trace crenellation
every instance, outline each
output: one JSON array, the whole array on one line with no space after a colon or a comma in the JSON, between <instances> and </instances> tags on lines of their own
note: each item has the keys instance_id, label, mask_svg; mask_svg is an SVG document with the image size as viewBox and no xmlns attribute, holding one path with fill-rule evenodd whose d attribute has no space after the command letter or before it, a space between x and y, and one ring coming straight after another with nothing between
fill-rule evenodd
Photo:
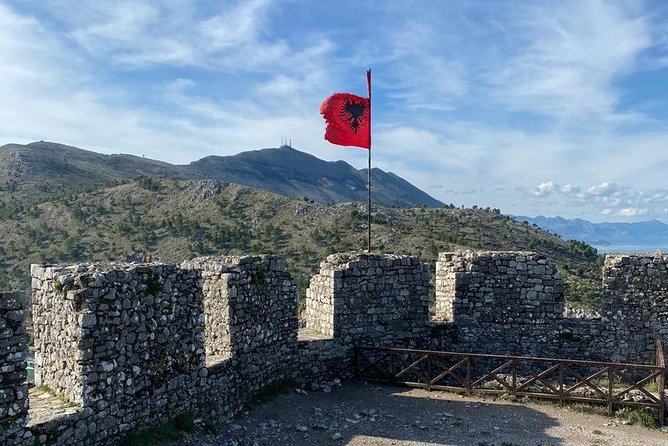
<instances>
[{"instance_id":1,"label":"crenellation","mask_svg":"<svg viewBox=\"0 0 668 446\"><path fill-rule=\"evenodd\" d=\"M477 352L531 355L634 362L652 362L654 355L654 339L668 339L668 256L634 255L607 255L603 270L602 310L600 314L564 307L563 297L564 283L555 268L545 257L532 253L492 252L464 252L440 253L436 270L436 299L433 316L435 320L454 322L455 342L445 346L434 339L435 347Z\"/></svg>"},{"instance_id":2,"label":"crenellation","mask_svg":"<svg viewBox=\"0 0 668 446\"><path fill-rule=\"evenodd\" d=\"M415 327L421 327L426 331L428 312L429 273L427 267L416 256L405 256L353 253L331 254L321 265L321 272L312 279L307 296L305 319L307 328L319 333L342 339L346 342L364 342L376 345L413 337Z\"/></svg>"},{"instance_id":3,"label":"crenellation","mask_svg":"<svg viewBox=\"0 0 668 446\"><path fill-rule=\"evenodd\" d=\"M26 345L22 309L9 295L0 294L0 421L0 443L31 445L33 435L43 446L112 444L134 429L150 427L186 411L200 419L219 422L237 414L248 400L274 382L292 378L313 388L353 375L353 346L397 346L551 357L648 362L653 359L654 338L668 339L668 256L636 255L608 256L605 263L601 315L580 313L564 308L562 279L553 264L543 256L532 252L466 252L440 253L435 274L436 297L430 313L428 298L430 290L428 267L418 257L356 252L330 255L310 282L304 313L304 328L298 329L296 285L279 256L202 257L180 264L114 264L32 265L36 381L74 404L66 413L28 422L29 404L25 374Z\"/></svg>"},{"instance_id":4,"label":"crenellation","mask_svg":"<svg viewBox=\"0 0 668 446\"><path fill-rule=\"evenodd\" d=\"M503 252L464 251L456 253L440 253L436 269L436 297L434 307L434 316L436 320L450 321L465 325L478 321L485 322L507 321L515 323L536 323L560 317L563 312L563 282L555 267L542 256L529 252Z\"/></svg>"}]
</instances>

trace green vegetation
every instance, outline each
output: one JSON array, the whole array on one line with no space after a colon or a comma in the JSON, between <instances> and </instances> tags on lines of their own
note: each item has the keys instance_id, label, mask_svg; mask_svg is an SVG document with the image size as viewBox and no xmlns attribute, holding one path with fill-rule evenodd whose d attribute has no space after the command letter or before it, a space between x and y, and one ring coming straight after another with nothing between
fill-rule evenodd
<instances>
[{"instance_id":1,"label":"green vegetation","mask_svg":"<svg viewBox=\"0 0 668 446\"><path fill-rule=\"evenodd\" d=\"M128 446L156 446L179 439L184 432L192 433L198 430L191 413L186 412L159 426L154 428L133 432L122 440L121 444Z\"/></svg>"},{"instance_id":2,"label":"green vegetation","mask_svg":"<svg viewBox=\"0 0 668 446\"><path fill-rule=\"evenodd\" d=\"M53 281L53 285L52 286L53 290L56 295L62 295L64 290L64 286L63 283L56 279L56 280Z\"/></svg>"},{"instance_id":3,"label":"green vegetation","mask_svg":"<svg viewBox=\"0 0 668 446\"><path fill-rule=\"evenodd\" d=\"M624 420L629 424L635 424L643 426L649 428L658 428L657 420L654 418L654 414L650 411L646 409L638 409L624 408L616 412L616 416Z\"/></svg>"},{"instance_id":4,"label":"green vegetation","mask_svg":"<svg viewBox=\"0 0 668 446\"><path fill-rule=\"evenodd\" d=\"M625 407L614 412L614 416L624 421L628 424L635 424L650 428L657 428L658 426L654 411L647 409L640 409ZM598 405L583 403L571 403L566 405L573 411L604 416L608 416L607 408L602 405Z\"/></svg>"},{"instance_id":5,"label":"green vegetation","mask_svg":"<svg viewBox=\"0 0 668 446\"><path fill-rule=\"evenodd\" d=\"M41 391L39 392L50 393L54 393L52 389L47 385L43 384L38 386L37 385L37 390Z\"/></svg>"},{"instance_id":6,"label":"green vegetation","mask_svg":"<svg viewBox=\"0 0 668 446\"><path fill-rule=\"evenodd\" d=\"M566 286L564 294L566 301L577 307L589 309L600 309L601 303L600 291L601 287L602 256L592 257L592 261L589 267L581 264L577 264L567 261L561 262L560 267ZM585 251L587 257L590 257L591 251ZM574 251L582 254L583 251Z\"/></svg>"},{"instance_id":7,"label":"green vegetation","mask_svg":"<svg viewBox=\"0 0 668 446\"><path fill-rule=\"evenodd\" d=\"M149 254L157 261L178 262L202 255L236 255L252 253L275 253L286 257L289 271L297 280L302 298L311 276L319 269L319 263L332 253L366 248L367 223L365 206L361 203L347 203L325 206L242 186L208 181L184 181L143 178L97 189L71 189L39 204L16 202L16 211L11 219L0 219L0 248L3 254L0 270L0 289L27 289L29 285L29 264L36 263L95 261L119 261L135 251ZM539 229L517 222L494 209L427 208L423 206L405 209L374 206L372 240L374 250L391 253L419 255L433 266L439 252L465 248L489 250L528 250L529 246L556 261L569 284L567 300L595 306L597 302L595 277L599 274L595 253L580 244L564 241ZM157 285L148 280L149 292L158 292Z\"/></svg>"},{"instance_id":8,"label":"green vegetation","mask_svg":"<svg viewBox=\"0 0 668 446\"><path fill-rule=\"evenodd\" d=\"M281 395L286 394L293 390L296 386L295 380L290 379L278 381L263 388L261 392L253 397L246 403L245 408L248 410L253 410L272 400Z\"/></svg>"}]
</instances>

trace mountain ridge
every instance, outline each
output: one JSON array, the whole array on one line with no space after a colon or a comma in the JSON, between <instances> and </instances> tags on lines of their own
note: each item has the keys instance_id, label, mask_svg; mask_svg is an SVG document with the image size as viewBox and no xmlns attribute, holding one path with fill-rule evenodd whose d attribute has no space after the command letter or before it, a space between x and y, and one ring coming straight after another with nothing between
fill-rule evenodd
<instances>
[{"instance_id":1,"label":"mountain ridge","mask_svg":"<svg viewBox=\"0 0 668 446\"><path fill-rule=\"evenodd\" d=\"M657 244L668 244L668 225L656 219L638 222L611 222L593 223L583 219L568 219L561 217L547 217L540 215L536 217L518 216L513 217L519 221L526 221L531 224L535 224L545 230L559 235L565 239L576 239L594 245L602 246L609 245L626 245L653 246Z\"/></svg>"},{"instance_id":2,"label":"mountain ridge","mask_svg":"<svg viewBox=\"0 0 668 446\"><path fill-rule=\"evenodd\" d=\"M37 201L72 187L98 187L143 176L199 180L215 180L269 190L288 196L316 201L322 204L361 201L367 201L367 169L358 170L343 161L326 161L288 146L248 151L228 156L211 155L184 165L180 165L127 154L117 154L109 155L62 144L41 141L24 145L18 144L7 144L0 147L0 189L14 193L23 193L25 199L33 197ZM372 168L374 202L385 206L410 207L417 205L440 207L442 203L394 173Z\"/></svg>"}]
</instances>

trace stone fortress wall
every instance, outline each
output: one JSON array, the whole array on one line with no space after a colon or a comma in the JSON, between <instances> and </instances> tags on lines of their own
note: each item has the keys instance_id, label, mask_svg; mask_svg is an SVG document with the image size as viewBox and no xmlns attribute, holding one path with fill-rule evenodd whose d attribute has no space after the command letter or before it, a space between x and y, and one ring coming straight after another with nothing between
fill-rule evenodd
<instances>
[{"instance_id":1,"label":"stone fortress wall","mask_svg":"<svg viewBox=\"0 0 668 446\"><path fill-rule=\"evenodd\" d=\"M449 336L437 340L435 346L452 350L488 353L643 363L653 363L656 338L668 343L668 255L607 255L603 267L602 309L600 317L587 319L564 316L563 281L553 265L542 255L525 252L466 252L440 253L436 267L435 288L436 293L433 320L447 323L444 330Z\"/></svg>"},{"instance_id":2,"label":"stone fortress wall","mask_svg":"<svg viewBox=\"0 0 668 446\"><path fill-rule=\"evenodd\" d=\"M602 317L582 319L563 317L563 283L553 265L539 254L512 252L442 252L436 266L436 297L429 312L429 269L418 257L352 253L330 255L312 280L307 295L303 329L298 330L296 285L279 256L204 257L180 264L33 265L32 272L36 385L46 386L75 405L73 412L44 422L28 420L28 394L25 379L26 338L21 303L11 294L0 294L0 444L14 444L73 445L111 444L135 428L154 426L185 412L205 421L219 421L237 414L251 398L276 381L293 379L302 384L322 384L352 375L353 345L408 346L449 350L641 362L652 362L655 337L668 341L668 256L608 256L605 263Z\"/></svg>"},{"instance_id":3,"label":"stone fortress wall","mask_svg":"<svg viewBox=\"0 0 668 446\"><path fill-rule=\"evenodd\" d=\"M26 365L27 341L23 305L19 293L0 293L0 445L33 446L32 434L25 429L28 419L28 386L26 380Z\"/></svg>"}]
</instances>

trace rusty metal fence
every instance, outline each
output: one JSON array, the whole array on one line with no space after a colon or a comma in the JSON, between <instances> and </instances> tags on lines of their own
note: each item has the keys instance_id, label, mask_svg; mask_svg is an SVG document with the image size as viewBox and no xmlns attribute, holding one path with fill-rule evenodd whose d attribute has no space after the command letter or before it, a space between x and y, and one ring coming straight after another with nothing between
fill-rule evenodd
<instances>
[{"instance_id":1,"label":"rusty metal fence","mask_svg":"<svg viewBox=\"0 0 668 446\"><path fill-rule=\"evenodd\" d=\"M662 343L657 339L656 348L656 361L654 365L528 357L449 352L396 348L354 347L354 373L358 379L404 385L429 389L437 389L469 393L478 392L557 400L561 406L564 402L583 402L607 405L608 414L612 414L613 406L628 406L643 407L657 410L659 419L663 424L665 412L665 386L666 368Z\"/></svg>"}]
</instances>

